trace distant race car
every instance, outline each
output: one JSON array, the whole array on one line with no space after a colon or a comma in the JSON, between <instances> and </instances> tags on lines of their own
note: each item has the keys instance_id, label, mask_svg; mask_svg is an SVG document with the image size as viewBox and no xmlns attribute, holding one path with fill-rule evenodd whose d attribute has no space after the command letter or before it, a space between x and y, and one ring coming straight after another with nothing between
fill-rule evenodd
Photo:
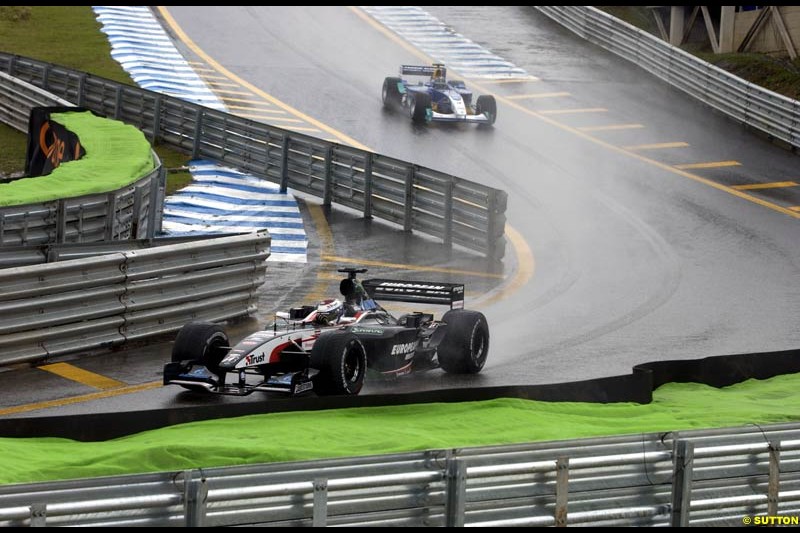
<instances>
[{"instance_id":1,"label":"distant race car","mask_svg":"<svg viewBox=\"0 0 800 533\"><path fill-rule=\"evenodd\" d=\"M446 80L446 66L437 63L430 66L421 66L403 65L400 69L400 77L387 77L384 81L382 91L383 106L390 109L405 109L415 123L424 124L432 121L451 122L464 122L493 125L497 116L497 108L494 95L480 95L473 103L473 95L461 80ZM428 76L429 80L425 82L419 81L416 85L409 82L402 76Z\"/></svg>"},{"instance_id":2,"label":"distant race car","mask_svg":"<svg viewBox=\"0 0 800 533\"><path fill-rule=\"evenodd\" d=\"M232 347L223 327L209 322L191 322L182 327L176 338L170 363L164 365L163 380L164 385L175 384L194 391L243 396L256 391L280 391L294 395L314 390L319 395L356 395L361 391L367 371L384 376L396 376L438 368L450 373L474 374L483 369L489 350L489 330L485 316L480 312L464 310L464 284L375 279L360 281L355 274L366 273L366 269L345 268L338 270L348 275L339 282L343 300L336 298L324 300L315 306L304 306L276 313L275 321L267 328L249 335ZM395 317L377 303L376 299L430 304L449 305L450 309L437 321L432 313L414 312Z\"/></svg>"}]
</instances>

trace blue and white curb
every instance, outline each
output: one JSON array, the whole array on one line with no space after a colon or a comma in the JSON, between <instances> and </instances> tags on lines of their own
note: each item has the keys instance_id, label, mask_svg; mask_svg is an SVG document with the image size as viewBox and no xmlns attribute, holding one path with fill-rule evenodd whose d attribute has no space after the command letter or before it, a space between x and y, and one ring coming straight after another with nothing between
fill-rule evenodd
<instances>
[{"instance_id":1,"label":"blue and white curb","mask_svg":"<svg viewBox=\"0 0 800 533\"><path fill-rule=\"evenodd\" d=\"M171 235L182 235L196 233L200 227L204 233L233 233L254 231L267 227L271 236L271 259L275 261L306 262L307 241L302 218L296 200L279 192L279 186L252 176L246 175L234 169L222 167L211 162L198 160L190 162L189 167L195 182L165 199L163 228Z\"/></svg>"},{"instance_id":2,"label":"blue and white curb","mask_svg":"<svg viewBox=\"0 0 800 533\"><path fill-rule=\"evenodd\" d=\"M165 199L162 230L168 236L237 233L267 229L271 237L271 253L267 261L295 262L306 263L308 241L297 201L291 194L281 193L277 185L209 161L190 161L189 170L194 179L191 184ZM92 6L97 18L112 47L111 55L131 76L140 87L226 112L226 106L196 73L176 48L148 6Z\"/></svg>"},{"instance_id":3,"label":"blue and white curb","mask_svg":"<svg viewBox=\"0 0 800 533\"><path fill-rule=\"evenodd\" d=\"M504 59L457 33L429 13L416 6L359 6L362 10L437 61L443 63L449 68L466 77L497 80L508 79L536 79L523 69Z\"/></svg>"}]
</instances>

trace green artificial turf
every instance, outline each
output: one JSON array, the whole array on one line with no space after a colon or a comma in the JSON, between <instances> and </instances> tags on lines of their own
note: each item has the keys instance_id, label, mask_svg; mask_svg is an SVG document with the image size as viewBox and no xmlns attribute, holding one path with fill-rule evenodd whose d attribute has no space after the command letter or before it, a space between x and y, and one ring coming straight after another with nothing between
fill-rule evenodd
<instances>
[{"instance_id":1,"label":"green artificial turf","mask_svg":"<svg viewBox=\"0 0 800 533\"><path fill-rule=\"evenodd\" d=\"M51 114L51 119L77 135L86 153L81 159L64 163L52 171L49 175L20 179L7 183L0 184L0 206L6 206L46 202L59 199L108 192L125 187L153 170L154 166L149 143L140 130L119 121L98 117L89 112L67 112Z\"/></svg>"},{"instance_id":2,"label":"green artificial turf","mask_svg":"<svg viewBox=\"0 0 800 533\"><path fill-rule=\"evenodd\" d=\"M480 446L615 435L800 421L800 373L760 381L752 380L722 389L696 384L667 384L655 391L653 403L644 405L632 403L602 404L501 399L478 402L429 404L267 414L181 424L103 442L80 442L59 438L0 438L0 484L32 482L250 464L391 453L420 450Z\"/></svg>"}]
</instances>

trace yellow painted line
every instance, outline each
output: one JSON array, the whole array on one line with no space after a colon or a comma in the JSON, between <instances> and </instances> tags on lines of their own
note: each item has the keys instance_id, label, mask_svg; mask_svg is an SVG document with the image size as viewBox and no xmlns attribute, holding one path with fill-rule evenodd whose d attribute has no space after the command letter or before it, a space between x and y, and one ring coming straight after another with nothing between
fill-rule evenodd
<instances>
[{"instance_id":1,"label":"yellow painted line","mask_svg":"<svg viewBox=\"0 0 800 533\"><path fill-rule=\"evenodd\" d=\"M262 100L242 99L230 97L225 97L222 99L226 102L232 102L250 104L254 106L265 105L265 102Z\"/></svg>"},{"instance_id":2,"label":"yellow painted line","mask_svg":"<svg viewBox=\"0 0 800 533\"><path fill-rule=\"evenodd\" d=\"M800 206L791 206L793 207L789 207L790 210L800 212Z\"/></svg>"},{"instance_id":3,"label":"yellow painted line","mask_svg":"<svg viewBox=\"0 0 800 533\"><path fill-rule=\"evenodd\" d=\"M245 96L253 94L249 91L234 90L226 89L216 89L215 87L214 92L221 95L236 95Z\"/></svg>"},{"instance_id":4,"label":"yellow painted line","mask_svg":"<svg viewBox=\"0 0 800 533\"><path fill-rule=\"evenodd\" d=\"M483 83L488 84L507 84L516 83L535 82L540 81L538 77L532 76L528 78L520 78L498 79L492 79L484 80Z\"/></svg>"},{"instance_id":5,"label":"yellow painted line","mask_svg":"<svg viewBox=\"0 0 800 533\"><path fill-rule=\"evenodd\" d=\"M640 124L613 124L615 125L594 126L578 127L577 130L585 132L608 131L616 130L637 129L644 128L644 125Z\"/></svg>"},{"instance_id":6,"label":"yellow painted line","mask_svg":"<svg viewBox=\"0 0 800 533\"><path fill-rule=\"evenodd\" d=\"M3 409L0 409L0 416L9 415L74 404L102 399L126 394L130 394L159 388L163 386L163 382L159 381L98 392L74 397L22 405Z\"/></svg>"},{"instance_id":7,"label":"yellow painted line","mask_svg":"<svg viewBox=\"0 0 800 533\"><path fill-rule=\"evenodd\" d=\"M752 184L732 186L733 189L740 190L756 190L760 189L781 188L798 186L798 183L791 181L785 181L783 182L776 182L768 183Z\"/></svg>"},{"instance_id":8,"label":"yellow painted line","mask_svg":"<svg viewBox=\"0 0 800 533\"><path fill-rule=\"evenodd\" d=\"M739 166L742 164L740 162L730 160L732 161L719 161L715 162L695 163L686 164L674 165L675 168L683 170L695 169L716 168Z\"/></svg>"},{"instance_id":9,"label":"yellow painted line","mask_svg":"<svg viewBox=\"0 0 800 533\"><path fill-rule=\"evenodd\" d=\"M305 302L323 300L329 293L329 288L331 281L329 267L332 265L327 265L325 257L333 253L334 243L333 235L328 224L323 207L318 204L305 202L317 233L317 239L320 249L320 268L317 274L317 280L313 287L301 300Z\"/></svg>"},{"instance_id":10,"label":"yellow painted line","mask_svg":"<svg viewBox=\"0 0 800 533\"><path fill-rule=\"evenodd\" d=\"M226 107L231 110L257 111L263 113L282 114L286 114L286 112L282 110L277 109L273 109L265 107L251 106L227 105ZM266 105L262 103L261 106Z\"/></svg>"},{"instance_id":11,"label":"yellow painted line","mask_svg":"<svg viewBox=\"0 0 800 533\"><path fill-rule=\"evenodd\" d=\"M262 98L296 116L306 122L313 125L338 139L355 147L367 150L365 146L348 136L320 122L284 103L231 72L207 54L194 43L176 22L165 6L158 6L159 12L178 38L196 54L220 73L243 86Z\"/></svg>"},{"instance_id":12,"label":"yellow painted line","mask_svg":"<svg viewBox=\"0 0 800 533\"><path fill-rule=\"evenodd\" d=\"M38 368L72 381L95 388L103 390L113 389L122 387L126 385L125 383L88 371L81 369L66 363L55 363L46 365L40 366Z\"/></svg>"},{"instance_id":13,"label":"yellow painted line","mask_svg":"<svg viewBox=\"0 0 800 533\"><path fill-rule=\"evenodd\" d=\"M597 113L608 112L608 108L576 108L572 109L564 109L542 110L538 112L545 115L560 115L567 114L590 113Z\"/></svg>"},{"instance_id":14,"label":"yellow painted line","mask_svg":"<svg viewBox=\"0 0 800 533\"><path fill-rule=\"evenodd\" d=\"M231 82L209 81L208 80L208 84L214 87L239 87L239 85ZM219 79L227 79L223 77L222 77ZM250 94L248 93L241 93L244 94Z\"/></svg>"},{"instance_id":15,"label":"yellow painted line","mask_svg":"<svg viewBox=\"0 0 800 533\"><path fill-rule=\"evenodd\" d=\"M322 257L326 262L343 263L391 268L424 272L434 272L456 274L495 279L503 279L506 277L501 274L494 274L485 272L454 269L443 267L432 267L406 264L394 263L363 259L353 258L347 258L339 256L327 255Z\"/></svg>"},{"instance_id":16,"label":"yellow painted line","mask_svg":"<svg viewBox=\"0 0 800 533\"><path fill-rule=\"evenodd\" d=\"M227 80L227 78L223 76L215 74L205 74L205 73L201 75L203 79L208 80ZM209 72L214 72L214 71L209 69Z\"/></svg>"},{"instance_id":17,"label":"yellow painted line","mask_svg":"<svg viewBox=\"0 0 800 533\"><path fill-rule=\"evenodd\" d=\"M237 112L236 115L245 118L270 120L274 122L282 122L303 123L303 121L299 119L290 118L282 117L278 117L271 115L264 115L247 113Z\"/></svg>"},{"instance_id":18,"label":"yellow painted line","mask_svg":"<svg viewBox=\"0 0 800 533\"><path fill-rule=\"evenodd\" d=\"M306 127L287 126L283 129L285 129L298 132L319 132L322 131L316 128Z\"/></svg>"},{"instance_id":19,"label":"yellow painted line","mask_svg":"<svg viewBox=\"0 0 800 533\"><path fill-rule=\"evenodd\" d=\"M636 145L631 145L622 147L626 150L649 150L658 149L681 148L687 147L690 145L685 142L669 142L665 143L659 143Z\"/></svg>"},{"instance_id":20,"label":"yellow painted line","mask_svg":"<svg viewBox=\"0 0 800 533\"><path fill-rule=\"evenodd\" d=\"M536 93L517 95L509 96L504 98L511 100L536 99L540 98L544 98L563 97L571 95L569 92L550 92L548 93Z\"/></svg>"}]
</instances>

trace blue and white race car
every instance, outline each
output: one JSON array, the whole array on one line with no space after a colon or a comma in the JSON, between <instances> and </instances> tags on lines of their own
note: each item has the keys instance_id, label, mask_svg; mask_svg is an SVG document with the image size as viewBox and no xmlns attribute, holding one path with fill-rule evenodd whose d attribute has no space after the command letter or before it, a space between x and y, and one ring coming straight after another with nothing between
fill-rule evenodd
<instances>
[{"instance_id":1,"label":"blue and white race car","mask_svg":"<svg viewBox=\"0 0 800 533\"><path fill-rule=\"evenodd\" d=\"M432 121L449 122L464 122L493 125L497 115L496 101L493 95L480 95L473 103L473 95L461 80L446 80L446 67L442 64L436 63L430 66L401 65L399 77L387 77L384 81L382 91L382 100L385 108L394 109L405 109L415 123L426 124ZM414 84L409 82L402 76L427 76L430 80Z\"/></svg>"}]
</instances>

